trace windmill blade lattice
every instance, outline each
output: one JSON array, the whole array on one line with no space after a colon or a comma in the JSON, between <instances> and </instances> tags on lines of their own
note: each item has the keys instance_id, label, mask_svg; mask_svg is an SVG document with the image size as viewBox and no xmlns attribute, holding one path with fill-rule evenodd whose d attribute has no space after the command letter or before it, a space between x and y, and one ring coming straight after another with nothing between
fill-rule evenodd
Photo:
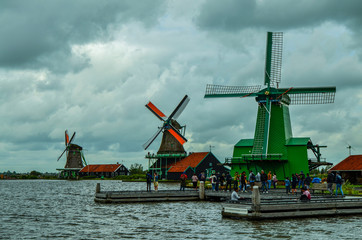
<instances>
[{"instance_id":1,"label":"windmill blade lattice","mask_svg":"<svg viewBox=\"0 0 362 240\"><path fill-rule=\"evenodd\" d=\"M190 99L186 94L184 97L175 109L171 114L169 118L169 119L173 119L176 120L178 118L185 108L190 100Z\"/></svg>"},{"instance_id":2,"label":"windmill blade lattice","mask_svg":"<svg viewBox=\"0 0 362 240\"><path fill-rule=\"evenodd\" d=\"M158 136L161 132L162 132L163 128L159 128L155 134L144 144L143 143L143 148L146 150Z\"/></svg>"},{"instance_id":3,"label":"windmill blade lattice","mask_svg":"<svg viewBox=\"0 0 362 240\"><path fill-rule=\"evenodd\" d=\"M314 88L298 88L282 89L278 89L278 91L283 91L285 92L281 95L287 94L289 96L290 100L290 105L295 105L316 104L326 104L333 103L335 98L336 88L337 87L316 87Z\"/></svg>"},{"instance_id":4,"label":"windmill blade lattice","mask_svg":"<svg viewBox=\"0 0 362 240\"><path fill-rule=\"evenodd\" d=\"M283 33L281 32L268 32L267 37L266 57L265 70L265 77L264 84L269 86L273 86L277 87L279 84L281 80L281 75L282 57L283 37Z\"/></svg>"},{"instance_id":5,"label":"windmill blade lattice","mask_svg":"<svg viewBox=\"0 0 362 240\"><path fill-rule=\"evenodd\" d=\"M58 157L57 161L61 160L60 159L68 149L75 136L76 132L75 131L70 139L69 138L68 132L66 129L65 134L65 144L66 146L64 150L60 156Z\"/></svg>"},{"instance_id":6,"label":"windmill blade lattice","mask_svg":"<svg viewBox=\"0 0 362 240\"><path fill-rule=\"evenodd\" d=\"M255 96L252 94L254 94L260 91L261 87L261 85L251 86L227 86L217 85L207 84L206 88L205 97L205 98L216 97L238 97Z\"/></svg>"}]
</instances>

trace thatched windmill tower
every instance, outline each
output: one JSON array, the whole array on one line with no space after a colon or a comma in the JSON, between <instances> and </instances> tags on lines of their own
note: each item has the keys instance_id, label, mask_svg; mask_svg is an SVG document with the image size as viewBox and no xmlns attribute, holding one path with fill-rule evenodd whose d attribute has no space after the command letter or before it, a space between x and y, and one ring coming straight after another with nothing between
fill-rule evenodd
<instances>
[{"instance_id":1,"label":"thatched windmill tower","mask_svg":"<svg viewBox=\"0 0 362 240\"><path fill-rule=\"evenodd\" d=\"M87 165L83 153L83 149L81 146L72 143L76 133L74 132L71 138L69 140L69 136L67 130L65 132L65 148L61 155L58 157L57 161L59 161L62 156L66 153L66 162L65 167L61 169L56 169L60 171L61 171L61 175L66 178L69 178L74 179L78 177L78 173L83 167Z\"/></svg>"}]
</instances>

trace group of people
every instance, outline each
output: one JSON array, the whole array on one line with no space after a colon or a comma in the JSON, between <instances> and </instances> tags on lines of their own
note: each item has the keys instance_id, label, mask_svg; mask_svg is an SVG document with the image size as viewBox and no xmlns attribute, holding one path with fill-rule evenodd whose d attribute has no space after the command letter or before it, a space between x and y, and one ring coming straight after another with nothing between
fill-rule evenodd
<instances>
[{"instance_id":1,"label":"group of people","mask_svg":"<svg viewBox=\"0 0 362 240\"><path fill-rule=\"evenodd\" d=\"M341 193L342 197L344 197L344 194L342 188L343 180L339 172L338 173L337 171L335 176L333 172L330 172L327 177L327 188L331 195L333 195L333 184L335 183L336 185L335 196L337 196L339 190Z\"/></svg>"},{"instance_id":2,"label":"group of people","mask_svg":"<svg viewBox=\"0 0 362 240\"><path fill-rule=\"evenodd\" d=\"M151 184L153 180L154 186L154 190L157 191L158 191L158 184L159 176L157 172L154 172L153 178L150 172L147 172L146 174L147 190L147 191L151 191Z\"/></svg>"},{"instance_id":3,"label":"group of people","mask_svg":"<svg viewBox=\"0 0 362 240\"><path fill-rule=\"evenodd\" d=\"M275 173L273 175L270 170L267 175L264 170L262 170L256 174L255 174L251 169L248 176L247 176L245 171L244 171L240 174L237 172L235 172L233 179L234 188L239 188L240 191L245 192L246 192L248 186L250 186L251 191L252 191L255 184L257 183L261 183L261 189L263 193L268 193L268 192L271 188L272 184L274 189L275 189L278 181L277 177ZM231 190L231 180L226 182L226 190L228 190L228 186L230 186L230 192ZM227 178L228 180L228 175Z\"/></svg>"},{"instance_id":4,"label":"group of people","mask_svg":"<svg viewBox=\"0 0 362 240\"><path fill-rule=\"evenodd\" d=\"M229 173L223 174L213 172L209 178L213 191L218 191L220 186L222 187L225 185L225 190L228 191L234 190L232 194L236 200L237 198L234 192L238 190L241 192L246 192L249 185L252 192L255 183L261 183L261 191L264 193L268 193L272 185L275 190L278 180L276 174L272 174L270 170L267 175L264 170L262 170L256 174L250 169L249 175L244 171L240 174L236 171L233 177ZM285 179L285 184L286 194L297 194L297 188L301 190L303 200L312 199L309 191L312 180L308 172L305 176L302 170L298 175L298 173L292 174L291 178L287 177ZM335 176L332 172L328 174L327 181L328 190L333 194L333 184L336 183L336 188L335 195L337 196L339 190L344 197L342 189L343 181L338 171ZM148 171L146 175L147 183L147 191L151 191L151 183L153 182L155 191L158 191L158 181L159 177L156 171L153 176ZM207 178L204 172L202 172L197 176L195 172L191 178L193 184L193 188L197 191L197 184L199 180L205 182ZM180 177L180 191L185 191L187 176L185 172L183 172Z\"/></svg>"},{"instance_id":5,"label":"group of people","mask_svg":"<svg viewBox=\"0 0 362 240\"><path fill-rule=\"evenodd\" d=\"M298 175L298 173L292 174L291 178L287 177L286 176L285 183L286 194L291 194L289 193L295 194L293 193L297 194L297 187L298 185L298 189L309 189L311 184L312 180L308 173L305 175L302 170Z\"/></svg>"}]
</instances>

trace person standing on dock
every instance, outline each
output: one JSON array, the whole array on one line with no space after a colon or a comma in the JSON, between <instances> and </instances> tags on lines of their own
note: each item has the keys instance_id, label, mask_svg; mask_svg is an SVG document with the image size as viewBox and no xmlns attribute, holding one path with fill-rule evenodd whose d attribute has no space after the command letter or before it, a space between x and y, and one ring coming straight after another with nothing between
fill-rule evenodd
<instances>
[{"instance_id":1,"label":"person standing on dock","mask_svg":"<svg viewBox=\"0 0 362 240\"><path fill-rule=\"evenodd\" d=\"M204 172L201 172L198 177L200 182L205 182L206 181L206 177Z\"/></svg>"},{"instance_id":2,"label":"person standing on dock","mask_svg":"<svg viewBox=\"0 0 362 240\"><path fill-rule=\"evenodd\" d=\"M218 171L215 176L216 176L215 191L218 191L219 190L220 180L220 174Z\"/></svg>"},{"instance_id":3,"label":"person standing on dock","mask_svg":"<svg viewBox=\"0 0 362 240\"><path fill-rule=\"evenodd\" d=\"M286 194L288 194L289 196L290 192L290 187L291 183L290 182L289 177L286 177L285 182Z\"/></svg>"},{"instance_id":4,"label":"person standing on dock","mask_svg":"<svg viewBox=\"0 0 362 240\"><path fill-rule=\"evenodd\" d=\"M246 192L246 184L247 182L246 175L245 171L243 171L240 178L240 191Z\"/></svg>"},{"instance_id":5,"label":"person standing on dock","mask_svg":"<svg viewBox=\"0 0 362 240\"><path fill-rule=\"evenodd\" d=\"M216 173L212 173L211 177L210 175L210 180L212 187L212 191L215 191L216 187L216 184L217 178L215 174Z\"/></svg>"},{"instance_id":6,"label":"person standing on dock","mask_svg":"<svg viewBox=\"0 0 362 240\"><path fill-rule=\"evenodd\" d=\"M152 177L150 173L151 172L147 172L146 177L147 187L147 191L151 191L151 187Z\"/></svg>"},{"instance_id":7,"label":"person standing on dock","mask_svg":"<svg viewBox=\"0 0 362 240\"><path fill-rule=\"evenodd\" d=\"M276 189L276 187L278 180L276 175L275 172L272 178L273 184L274 189Z\"/></svg>"},{"instance_id":8,"label":"person standing on dock","mask_svg":"<svg viewBox=\"0 0 362 240\"><path fill-rule=\"evenodd\" d=\"M156 171L154 174L154 180L153 178L154 183L154 187L155 191L158 191L158 177L159 179L158 174Z\"/></svg>"},{"instance_id":9,"label":"person standing on dock","mask_svg":"<svg viewBox=\"0 0 362 240\"><path fill-rule=\"evenodd\" d=\"M234 188L238 188L239 177L239 173L237 172L235 172L234 177Z\"/></svg>"},{"instance_id":10,"label":"person standing on dock","mask_svg":"<svg viewBox=\"0 0 362 240\"><path fill-rule=\"evenodd\" d=\"M192 178L193 187L196 191L197 189L198 178L195 172L192 177Z\"/></svg>"},{"instance_id":11,"label":"person standing on dock","mask_svg":"<svg viewBox=\"0 0 362 240\"><path fill-rule=\"evenodd\" d=\"M298 188L303 188L304 186L305 175L302 170L299 175L299 183Z\"/></svg>"},{"instance_id":12,"label":"person standing on dock","mask_svg":"<svg viewBox=\"0 0 362 240\"><path fill-rule=\"evenodd\" d=\"M304 182L305 183L305 187L307 187L307 189L310 189L310 185L311 181L312 181L310 176L308 172L306 175L307 175Z\"/></svg>"},{"instance_id":13,"label":"person standing on dock","mask_svg":"<svg viewBox=\"0 0 362 240\"><path fill-rule=\"evenodd\" d=\"M225 182L225 173L220 174L219 172L220 180L219 179L220 183L220 189L223 189Z\"/></svg>"},{"instance_id":14,"label":"person standing on dock","mask_svg":"<svg viewBox=\"0 0 362 240\"><path fill-rule=\"evenodd\" d=\"M296 187L298 180L295 174L292 174L292 180L291 178L292 182L291 181L292 189L292 195L293 193L297 194Z\"/></svg>"},{"instance_id":15,"label":"person standing on dock","mask_svg":"<svg viewBox=\"0 0 362 240\"><path fill-rule=\"evenodd\" d=\"M257 183L261 182L261 176L259 172L258 171L255 177L255 182L259 182Z\"/></svg>"},{"instance_id":16,"label":"person standing on dock","mask_svg":"<svg viewBox=\"0 0 362 240\"><path fill-rule=\"evenodd\" d=\"M268 190L270 190L271 189L272 175L270 170L267 176L268 178L267 182L268 180Z\"/></svg>"},{"instance_id":17,"label":"person standing on dock","mask_svg":"<svg viewBox=\"0 0 362 240\"><path fill-rule=\"evenodd\" d=\"M334 172L330 172L327 177L327 188L331 195L333 195L333 191L332 186L333 188L333 184L335 181L335 177L333 173Z\"/></svg>"},{"instance_id":18,"label":"person standing on dock","mask_svg":"<svg viewBox=\"0 0 362 240\"><path fill-rule=\"evenodd\" d=\"M228 172L226 176L226 190L227 192L229 188L230 190L229 189L230 193L232 189L231 188L232 177L231 176L229 172Z\"/></svg>"},{"instance_id":19,"label":"person standing on dock","mask_svg":"<svg viewBox=\"0 0 362 240\"><path fill-rule=\"evenodd\" d=\"M340 190L343 198L344 196L344 194L342 189L342 185L343 181L341 176L340 175L338 171L336 174L336 181L335 179L336 187L335 195L337 198L338 193L338 189L340 189Z\"/></svg>"},{"instance_id":20,"label":"person standing on dock","mask_svg":"<svg viewBox=\"0 0 362 240\"><path fill-rule=\"evenodd\" d=\"M260 178L262 185L262 192L264 193L268 193L267 180L267 175L264 171L263 169L261 172Z\"/></svg>"},{"instance_id":21,"label":"person standing on dock","mask_svg":"<svg viewBox=\"0 0 362 240\"><path fill-rule=\"evenodd\" d=\"M181 183L180 187L180 191L183 190L181 191L185 191L187 176L185 173L186 172L183 172L180 177Z\"/></svg>"},{"instance_id":22,"label":"person standing on dock","mask_svg":"<svg viewBox=\"0 0 362 240\"><path fill-rule=\"evenodd\" d=\"M253 191L253 187L255 183L255 176L252 170L250 170L249 179L249 180L251 191Z\"/></svg>"}]
</instances>

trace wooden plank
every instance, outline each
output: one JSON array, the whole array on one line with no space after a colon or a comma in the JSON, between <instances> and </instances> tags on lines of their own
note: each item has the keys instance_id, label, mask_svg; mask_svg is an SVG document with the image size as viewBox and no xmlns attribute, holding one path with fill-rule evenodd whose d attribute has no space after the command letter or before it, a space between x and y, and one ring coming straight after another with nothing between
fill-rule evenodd
<instances>
[{"instance_id":1,"label":"wooden plank","mask_svg":"<svg viewBox=\"0 0 362 240\"><path fill-rule=\"evenodd\" d=\"M222 211L222 216L227 217L239 218L254 219L260 219L283 218L306 217L326 216L337 215L362 214L362 208L358 208L354 209L335 209L319 210L303 211L281 212L258 213L239 214L237 211Z\"/></svg>"},{"instance_id":2,"label":"wooden plank","mask_svg":"<svg viewBox=\"0 0 362 240\"><path fill-rule=\"evenodd\" d=\"M244 216L249 214L247 213L249 212L248 209L244 208L236 208L228 207L224 207L223 210L224 213L236 214Z\"/></svg>"},{"instance_id":3,"label":"wooden plank","mask_svg":"<svg viewBox=\"0 0 362 240\"><path fill-rule=\"evenodd\" d=\"M295 210L316 209L340 208L355 207L355 208L360 207L362 207L362 202L334 202L330 203L306 203L292 204L272 205L261 205L260 211L282 211Z\"/></svg>"},{"instance_id":4,"label":"wooden plank","mask_svg":"<svg viewBox=\"0 0 362 240\"><path fill-rule=\"evenodd\" d=\"M116 198L111 199L111 198L106 199L102 199L96 198L95 199L96 202L105 203L129 203L148 202L155 202L174 201L195 201L199 200L199 197L169 197L167 198L122 198L114 199Z\"/></svg>"},{"instance_id":5,"label":"wooden plank","mask_svg":"<svg viewBox=\"0 0 362 240\"><path fill-rule=\"evenodd\" d=\"M157 198L176 197L199 197L199 195L195 193L196 194L169 194L165 193L157 194L136 194L126 195L114 193L109 195L108 198L115 199L119 199L138 198Z\"/></svg>"},{"instance_id":6,"label":"wooden plank","mask_svg":"<svg viewBox=\"0 0 362 240\"><path fill-rule=\"evenodd\" d=\"M279 218L298 217L313 217L318 216L339 215L356 214L360 214L362 213L362 209L360 208L356 208L358 209L329 209L323 210L303 211L282 212L270 213L262 213L257 217L260 218Z\"/></svg>"}]
</instances>

